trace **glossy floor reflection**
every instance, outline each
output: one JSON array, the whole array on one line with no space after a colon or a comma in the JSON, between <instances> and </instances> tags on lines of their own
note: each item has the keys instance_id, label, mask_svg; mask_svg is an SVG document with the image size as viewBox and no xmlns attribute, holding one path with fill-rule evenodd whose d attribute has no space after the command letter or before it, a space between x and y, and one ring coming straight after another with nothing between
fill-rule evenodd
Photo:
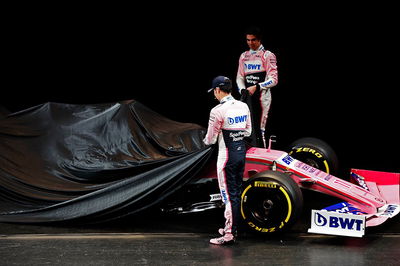
<instances>
[{"instance_id":1,"label":"glossy floor reflection","mask_svg":"<svg viewBox=\"0 0 400 266\"><path fill-rule=\"evenodd\" d=\"M395 253L400 247L400 235L383 235L359 239L311 235L295 235L281 239L273 239L263 240L256 238L249 238L243 239L233 246L222 247L208 244L209 235L184 233L178 234L121 234L57 235L24 235L4 237L0 238L0 253L2 260L1 265L144 265L376 265L380 264L389 265L398 265L398 257Z\"/></svg>"}]
</instances>

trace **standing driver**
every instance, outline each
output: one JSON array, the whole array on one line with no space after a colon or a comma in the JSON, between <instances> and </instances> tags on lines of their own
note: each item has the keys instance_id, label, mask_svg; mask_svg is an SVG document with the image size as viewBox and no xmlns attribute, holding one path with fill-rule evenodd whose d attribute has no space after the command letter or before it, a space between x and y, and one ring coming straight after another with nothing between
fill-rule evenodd
<instances>
[{"instance_id":1,"label":"standing driver","mask_svg":"<svg viewBox=\"0 0 400 266\"><path fill-rule=\"evenodd\" d=\"M266 146L265 141L265 128L271 101L271 95L270 88L276 86L278 82L278 73L276 56L270 51L265 49L261 42L262 35L260 28L251 28L246 31L246 40L249 50L242 53L239 59L238 70L236 80L239 92L243 96L244 92L250 94L251 98L253 125L257 131L253 133L257 139L255 146L261 147Z\"/></svg>"},{"instance_id":2,"label":"standing driver","mask_svg":"<svg viewBox=\"0 0 400 266\"><path fill-rule=\"evenodd\" d=\"M245 103L236 100L231 96L232 84L229 78L222 76L217 76L212 82L212 87L209 92L213 91L215 97L220 103L211 110L210 115L207 133L203 141L207 146L218 142L218 150L217 171L219 187L222 199L225 205L224 217L226 218L225 227L218 230L221 237L211 239L210 243L218 245L224 245L234 243L240 214L240 204L241 186L243 178L246 150L244 138L250 136L251 132L251 121L249 108Z\"/></svg>"}]
</instances>

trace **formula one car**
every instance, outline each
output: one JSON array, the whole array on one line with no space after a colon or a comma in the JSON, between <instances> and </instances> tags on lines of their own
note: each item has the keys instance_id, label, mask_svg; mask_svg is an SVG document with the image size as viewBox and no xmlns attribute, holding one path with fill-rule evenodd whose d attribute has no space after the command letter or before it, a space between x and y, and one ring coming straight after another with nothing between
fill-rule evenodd
<instances>
[{"instance_id":1,"label":"formula one car","mask_svg":"<svg viewBox=\"0 0 400 266\"><path fill-rule=\"evenodd\" d=\"M251 231L267 234L273 234L285 232L298 220L303 208L302 188L320 192L345 201L319 210L312 210L311 227L307 232L314 233L362 237L366 226L376 226L397 215L400 211L400 197L399 186L400 174L356 169L351 169L351 182L339 178L331 174L338 172L338 159L332 148L324 141L314 138L302 138L292 143L288 152L271 149L271 144L274 140L274 136L271 136L268 149L252 147L247 150L243 190L241 198L241 218ZM212 188L217 188L217 184L209 185L218 179L215 170L204 174L202 178L186 187L185 196L191 191L199 191L203 188L209 192L208 200L187 205L187 195L183 206L163 209L167 211L175 211L181 213L195 212L223 206L218 192L212 194Z\"/></svg>"}]
</instances>

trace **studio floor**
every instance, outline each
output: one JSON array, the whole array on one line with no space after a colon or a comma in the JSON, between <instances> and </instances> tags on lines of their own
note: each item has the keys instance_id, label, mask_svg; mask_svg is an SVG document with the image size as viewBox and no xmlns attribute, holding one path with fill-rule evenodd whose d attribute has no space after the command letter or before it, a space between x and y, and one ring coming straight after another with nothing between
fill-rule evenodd
<instances>
[{"instance_id":1,"label":"studio floor","mask_svg":"<svg viewBox=\"0 0 400 266\"><path fill-rule=\"evenodd\" d=\"M313 204L326 200L317 195L316 200L307 200L303 216L288 233L280 236L268 237L255 235L244 230L239 236L237 243L231 246L217 246L209 244L209 239L216 236L216 231L223 222L221 209L183 215L164 215L145 213L121 220L101 224L81 225L33 225L0 223L0 265L342 265L398 265L398 250L400 250L400 220L397 216L377 227L368 227L363 238L322 235L306 233L310 223L310 210Z\"/></svg>"}]
</instances>

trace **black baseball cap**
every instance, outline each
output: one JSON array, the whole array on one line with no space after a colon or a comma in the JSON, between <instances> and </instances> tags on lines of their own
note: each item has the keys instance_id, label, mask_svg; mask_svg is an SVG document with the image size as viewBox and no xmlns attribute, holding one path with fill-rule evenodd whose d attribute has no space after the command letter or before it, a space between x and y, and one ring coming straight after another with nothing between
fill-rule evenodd
<instances>
[{"instance_id":1,"label":"black baseball cap","mask_svg":"<svg viewBox=\"0 0 400 266\"><path fill-rule=\"evenodd\" d=\"M224 76L218 76L213 79L211 88L207 91L208 93L212 91L217 87L218 87L225 91L230 91L232 87L232 84L230 79Z\"/></svg>"}]
</instances>

